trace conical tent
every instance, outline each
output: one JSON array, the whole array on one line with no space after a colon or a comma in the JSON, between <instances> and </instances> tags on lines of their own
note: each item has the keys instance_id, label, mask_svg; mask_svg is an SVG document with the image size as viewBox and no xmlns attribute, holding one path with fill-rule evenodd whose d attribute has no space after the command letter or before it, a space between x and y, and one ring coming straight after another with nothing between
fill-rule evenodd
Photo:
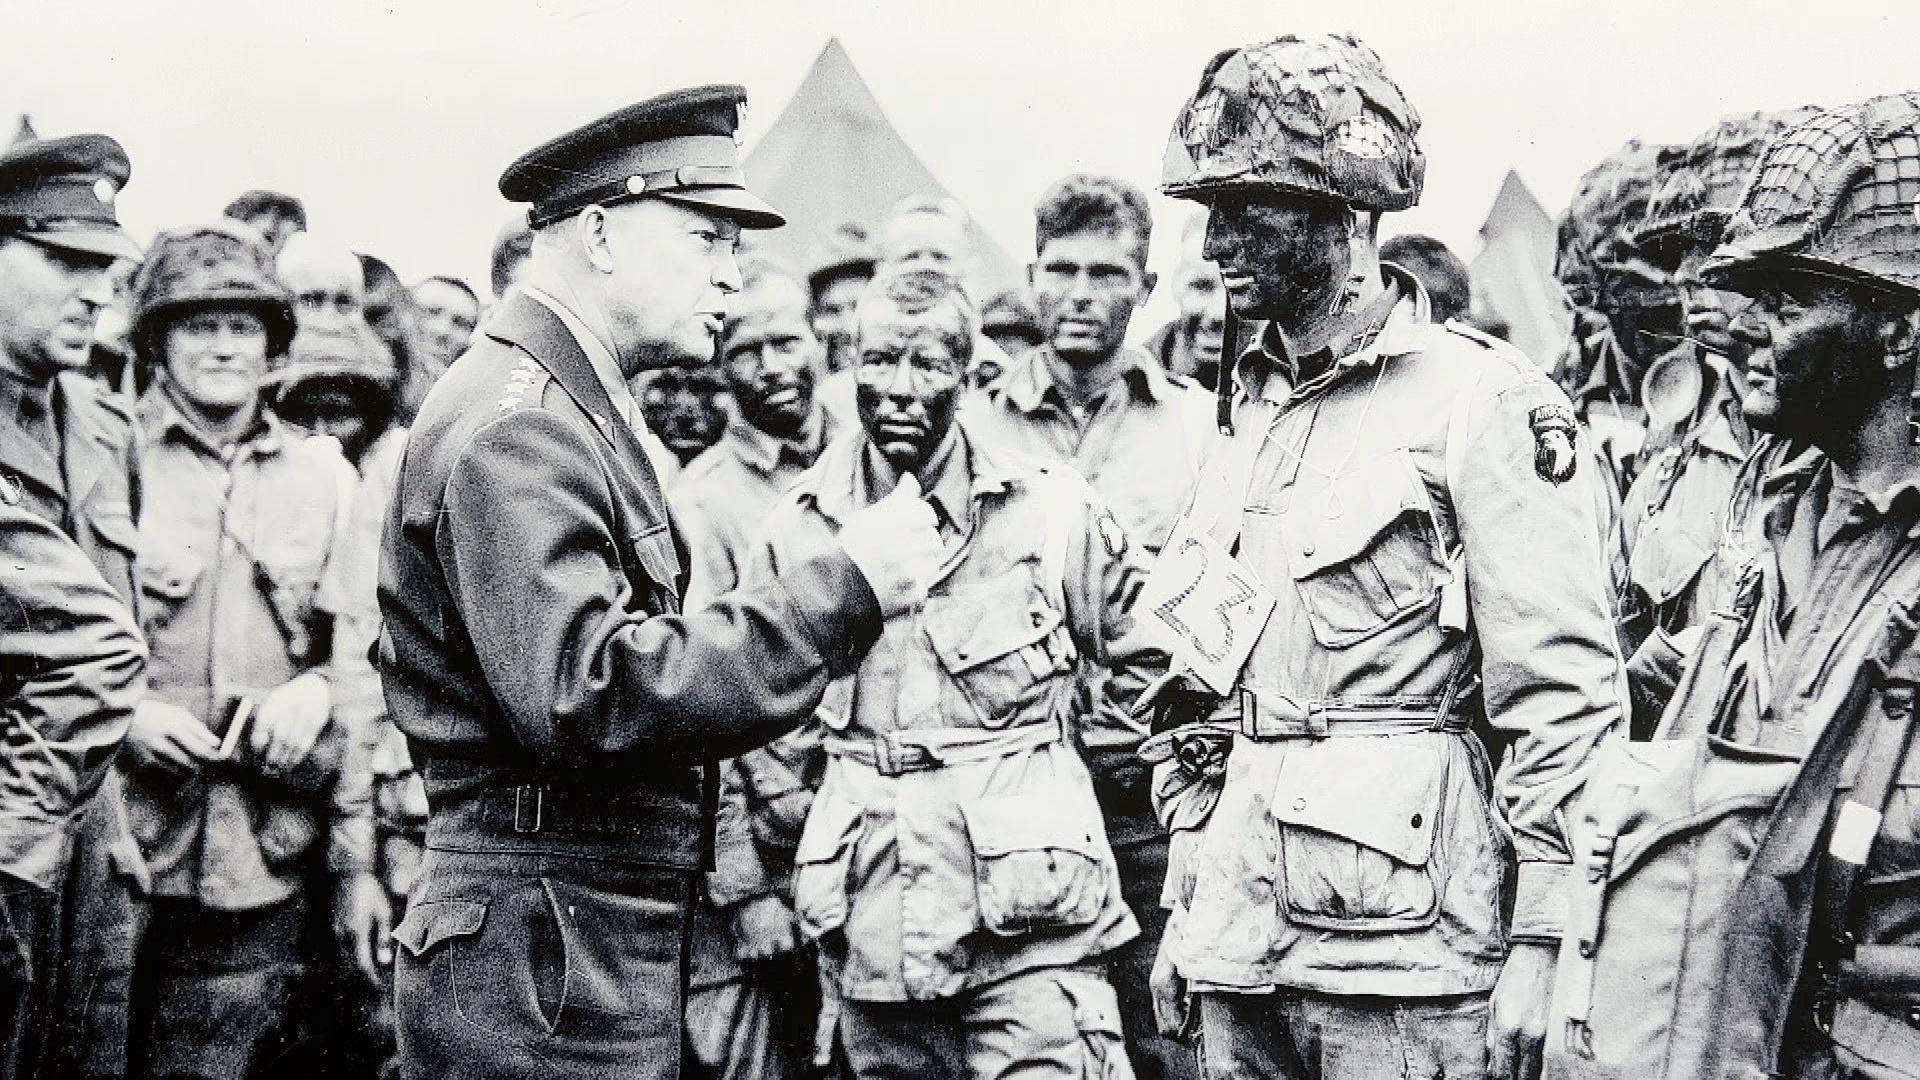
<instances>
[{"instance_id":1,"label":"conical tent","mask_svg":"<svg viewBox=\"0 0 1920 1080\"><path fill-rule=\"evenodd\" d=\"M1480 230L1484 246L1469 267L1475 308L1496 316L1508 325L1510 341L1543 367L1549 367L1557 360L1571 330L1571 317L1560 297L1553 271L1556 234L1553 220L1515 172L1509 171Z\"/></svg>"},{"instance_id":2,"label":"conical tent","mask_svg":"<svg viewBox=\"0 0 1920 1080\"><path fill-rule=\"evenodd\" d=\"M840 224L858 224L873 234L890 208L905 196L952 197L892 126L838 39L831 39L775 122L747 155L743 165L750 185L788 218L786 227L750 236L755 249L778 257L804 272L818 263L828 249L828 238ZM980 298L1019 279L1019 266L974 222L971 232L975 262L971 286Z\"/></svg>"}]
</instances>

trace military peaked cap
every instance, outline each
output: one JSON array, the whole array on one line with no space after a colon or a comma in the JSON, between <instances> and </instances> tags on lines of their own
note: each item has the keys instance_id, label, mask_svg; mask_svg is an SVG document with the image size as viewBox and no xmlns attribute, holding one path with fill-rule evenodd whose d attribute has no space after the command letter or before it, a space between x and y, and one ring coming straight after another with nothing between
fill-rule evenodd
<instances>
[{"instance_id":1,"label":"military peaked cap","mask_svg":"<svg viewBox=\"0 0 1920 1080\"><path fill-rule=\"evenodd\" d=\"M643 198L659 198L700 208L738 222L743 229L771 229L786 223L783 216L747 189L735 137L746 100L744 88L728 84L677 90L624 108L550 141L519 157L500 177L499 190L509 201L530 203L529 223L537 228L565 218L590 205L610 206Z\"/></svg>"},{"instance_id":2,"label":"military peaked cap","mask_svg":"<svg viewBox=\"0 0 1920 1080\"><path fill-rule=\"evenodd\" d=\"M0 235L17 236L43 245L107 257L138 257L140 249L119 224L114 202L130 176L130 161L118 141L103 135L77 135L50 139L24 139L0 153Z\"/></svg>"}]
</instances>

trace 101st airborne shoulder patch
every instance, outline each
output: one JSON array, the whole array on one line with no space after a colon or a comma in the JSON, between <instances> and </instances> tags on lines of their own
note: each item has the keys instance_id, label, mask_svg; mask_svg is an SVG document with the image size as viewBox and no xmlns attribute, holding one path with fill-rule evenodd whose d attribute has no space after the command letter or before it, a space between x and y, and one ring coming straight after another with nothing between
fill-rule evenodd
<instances>
[{"instance_id":1,"label":"101st airborne shoulder patch","mask_svg":"<svg viewBox=\"0 0 1920 1080\"><path fill-rule=\"evenodd\" d=\"M1528 414L1535 445L1535 470L1542 479L1555 485L1563 484L1574 475L1577 468L1576 440L1577 425L1573 410L1567 405L1549 404L1536 407Z\"/></svg>"}]
</instances>

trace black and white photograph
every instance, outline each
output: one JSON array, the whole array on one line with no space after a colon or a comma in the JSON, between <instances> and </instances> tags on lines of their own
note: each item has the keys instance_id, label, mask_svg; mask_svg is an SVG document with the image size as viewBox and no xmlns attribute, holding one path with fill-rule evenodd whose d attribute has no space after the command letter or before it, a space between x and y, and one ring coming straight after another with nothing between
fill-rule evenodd
<instances>
[{"instance_id":1,"label":"black and white photograph","mask_svg":"<svg viewBox=\"0 0 1920 1080\"><path fill-rule=\"evenodd\" d=\"M0 1080L1920 1080L1920 3L1396 0L395 0L0 3L0 1031Z\"/></svg>"}]
</instances>

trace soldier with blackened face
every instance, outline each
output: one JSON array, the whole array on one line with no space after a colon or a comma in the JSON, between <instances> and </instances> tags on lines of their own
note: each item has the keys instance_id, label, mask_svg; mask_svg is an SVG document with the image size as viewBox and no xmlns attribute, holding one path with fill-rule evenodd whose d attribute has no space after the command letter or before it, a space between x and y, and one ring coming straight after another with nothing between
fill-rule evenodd
<instances>
[{"instance_id":1,"label":"soldier with blackened face","mask_svg":"<svg viewBox=\"0 0 1920 1080\"><path fill-rule=\"evenodd\" d=\"M1130 607L1140 574L1139 550L1083 478L1067 467L1041 464L973 431L960 406L977 326L972 305L948 276L923 269L878 279L856 312L858 432L832 444L769 518L754 575L777 578L855 527L862 510L902 484L917 483L937 513L945 560L924 603L890 617L864 666L834 684L817 715L827 766L795 851L794 902L802 934L819 945L837 1020L833 1032L854 1075L1131 1077L1105 957L1136 935L1093 789L1096 776L1123 786L1143 770L1133 755L1144 733L1126 709L1165 658L1145 643ZM1077 692L1084 665L1104 670L1110 692L1088 706Z\"/></svg>"},{"instance_id":2,"label":"soldier with blackened face","mask_svg":"<svg viewBox=\"0 0 1920 1080\"><path fill-rule=\"evenodd\" d=\"M1420 282L1377 257L1379 215L1416 204L1424 175L1417 114L1373 51L1352 37L1286 37L1218 54L1175 123L1162 190L1208 207L1204 255L1218 266L1235 317L1262 323L1245 353L1225 359L1218 393L1222 434L1209 440L1187 521L1274 598L1229 686L1188 685L1159 716L1161 818L1176 829L1167 898L1176 907L1155 980L1169 1027L1196 1009L1208 1076L1340 1080L1409 1075L1531 1078L1537 1071L1545 998L1563 917L1559 883L1571 870L1560 808L1582 786L1589 750L1621 720L1621 686L1593 499L1566 396L1520 353L1458 324L1435 325ZM1474 730L1484 719L1514 741L1497 777ZM1180 743L1230 745L1223 769ZM1516 891L1510 922L1501 898Z\"/></svg>"}]
</instances>

